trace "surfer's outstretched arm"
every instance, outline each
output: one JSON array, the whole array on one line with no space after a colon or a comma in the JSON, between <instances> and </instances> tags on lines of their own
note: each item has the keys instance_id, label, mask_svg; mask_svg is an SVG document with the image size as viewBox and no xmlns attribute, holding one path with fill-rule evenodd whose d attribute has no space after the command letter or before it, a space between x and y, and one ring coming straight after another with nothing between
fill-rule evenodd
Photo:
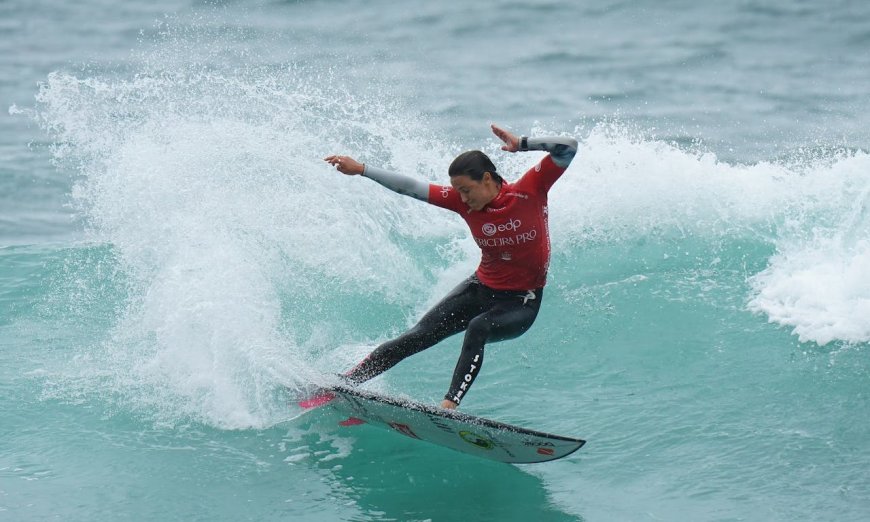
<instances>
[{"instance_id":1,"label":"surfer's outstretched arm","mask_svg":"<svg viewBox=\"0 0 870 522\"><path fill-rule=\"evenodd\" d=\"M339 156L335 155L324 158L327 162L334 166L338 171L348 175L361 175L377 182L392 191L424 201L428 201L429 189L429 183L423 180L410 177L384 169L363 164L348 156Z\"/></svg>"},{"instance_id":2,"label":"surfer's outstretched arm","mask_svg":"<svg viewBox=\"0 0 870 522\"><path fill-rule=\"evenodd\" d=\"M366 165L362 176L370 178L389 189L400 194L412 197L424 201L428 201L429 189L429 183L421 179L414 178L380 168Z\"/></svg>"}]
</instances>

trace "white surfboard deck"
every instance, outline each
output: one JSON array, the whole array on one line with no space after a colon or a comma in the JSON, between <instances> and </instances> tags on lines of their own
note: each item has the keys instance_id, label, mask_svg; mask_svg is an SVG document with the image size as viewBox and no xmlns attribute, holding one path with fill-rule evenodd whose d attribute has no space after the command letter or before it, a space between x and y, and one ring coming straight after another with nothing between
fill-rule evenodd
<instances>
[{"instance_id":1,"label":"white surfboard deck","mask_svg":"<svg viewBox=\"0 0 870 522\"><path fill-rule=\"evenodd\" d=\"M345 386L334 386L327 389L336 396L327 405L342 413L362 420L369 424L397 432L409 437L425 441L478 457L508 463L537 463L551 461L570 455L585 444L585 440L555 435L511 425L456 411L419 403L410 400L394 398L373 392Z\"/></svg>"}]
</instances>

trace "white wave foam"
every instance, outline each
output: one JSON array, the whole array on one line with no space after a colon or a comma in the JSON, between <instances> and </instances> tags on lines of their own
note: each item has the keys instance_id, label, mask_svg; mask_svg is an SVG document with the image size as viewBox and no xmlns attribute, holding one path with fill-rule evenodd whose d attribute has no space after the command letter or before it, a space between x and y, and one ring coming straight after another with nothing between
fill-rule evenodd
<instances>
[{"instance_id":1,"label":"white wave foam","mask_svg":"<svg viewBox=\"0 0 870 522\"><path fill-rule=\"evenodd\" d=\"M844 204L840 222L825 226L805 227L806 234L798 240L790 238L782 242L779 253L773 257L768 268L750 279L756 295L749 303L750 310L767 314L771 321L794 327L794 332L803 341L813 341L822 345L833 341L870 342L870 277L867 272L870 261L870 181L865 181L864 189L851 200L851 204ZM858 155L832 166L844 176L863 178L870 169L870 161L866 155Z\"/></svg>"},{"instance_id":2,"label":"white wave foam","mask_svg":"<svg viewBox=\"0 0 870 522\"><path fill-rule=\"evenodd\" d=\"M750 279L749 310L767 315L773 322L794 327L801 340L822 343L834 341L870 342L870 314L866 314L870 295L870 280L860 269L866 265L870 235L870 218L866 209L870 185L865 174L870 171L870 156L863 152L838 152L805 157L800 161L746 165L721 163L710 153L692 154L662 142L634 138L622 129L600 125L582 143L581 152L551 196L551 222L557 249L568 249L575 243L624 241L654 235L713 238L724 237L747 238L772 245L779 253L770 260L768 268Z\"/></svg>"},{"instance_id":3,"label":"white wave foam","mask_svg":"<svg viewBox=\"0 0 870 522\"><path fill-rule=\"evenodd\" d=\"M54 154L59 163L74 167L80 175L73 194L77 208L87 216L94 239L112 244L132 281L131 300L104 348L102 378L109 374L112 389L143 408L165 412L168 422L183 416L225 427L269 424L284 406L275 391L310 379L313 374L305 336L315 321L329 323L354 310L319 311L342 295L376 296L376 300L410 304L432 277L427 266L418 264L402 245L409 237L449 235L459 227L428 218L438 212L407 198L396 198L368 180L341 176L320 159L331 153L351 153L401 169L429 173L445 167L449 158L421 137L425 130L379 91L353 95L330 81L330 71L295 68L206 69L195 67L160 70L161 63L145 63L139 73L119 79L52 74L38 95L37 118L58 144Z\"/></svg>"},{"instance_id":4,"label":"white wave foam","mask_svg":"<svg viewBox=\"0 0 870 522\"><path fill-rule=\"evenodd\" d=\"M734 235L775 239L776 230L792 218L822 219L842 208L848 185L856 180L841 177L839 173L811 165L789 167L779 163L763 162L752 165L734 165L719 161L713 153L693 153L664 142L639 138L619 126L600 125L591 132L581 145L580 153L551 195L551 200L558 209L550 215L553 229L569 240L596 241L626 240L671 231L702 236Z\"/></svg>"},{"instance_id":5,"label":"white wave foam","mask_svg":"<svg viewBox=\"0 0 870 522\"><path fill-rule=\"evenodd\" d=\"M749 304L751 310L766 314L771 322L791 326L801 341L813 341L821 345L834 341L861 342L870 342L870 277L866 268L870 265L870 242L864 241L848 249L834 241L821 241L816 247L799 247L792 251L778 254L771 260L770 267L752 278L751 282L756 294Z\"/></svg>"}]
</instances>

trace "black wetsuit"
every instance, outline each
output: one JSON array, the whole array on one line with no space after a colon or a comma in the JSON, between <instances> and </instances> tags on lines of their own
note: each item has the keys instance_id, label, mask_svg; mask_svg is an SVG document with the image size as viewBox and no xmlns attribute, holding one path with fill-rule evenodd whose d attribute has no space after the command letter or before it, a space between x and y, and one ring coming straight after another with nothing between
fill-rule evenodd
<instances>
[{"instance_id":1,"label":"black wetsuit","mask_svg":"<svg viewBox=\"0 0 870 522\"><path fill-rule=\"evenodd\" d=\"M540 307L543 289L524 291L510 291L494 290L482 284L475 275L460 284L434 307L411 329L399 337L381 345L345 376L354 383L360 383L372 378L389 369L405 358L428 348L448 337L462 331L466 331L461 353L454 371L450 387L444 398L458 404L479 373L483 360L485 343L511 339L519 336L529 329L534 322Z\"/></svg>"}]
</instances>

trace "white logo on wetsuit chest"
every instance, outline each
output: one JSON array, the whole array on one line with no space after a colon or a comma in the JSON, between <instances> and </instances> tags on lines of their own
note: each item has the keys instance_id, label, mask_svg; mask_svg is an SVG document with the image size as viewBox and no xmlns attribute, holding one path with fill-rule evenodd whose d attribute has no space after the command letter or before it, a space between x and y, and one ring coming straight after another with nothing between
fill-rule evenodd
<instances>
[{"instance_id":1,"label":"white logo on wetsuit chest","mask_svg":"<svg viewBox=\"0 0 870 522\"><path fill-rule=\"evenodd\" d=\"M494 236L497 232L514 231L518 230L522 224L521 220L516 219L512 219L508 222L500 225L496 225L491 223L487 223L482 226L482 232L487 236Z\"/></svg>"}]
</instances>

